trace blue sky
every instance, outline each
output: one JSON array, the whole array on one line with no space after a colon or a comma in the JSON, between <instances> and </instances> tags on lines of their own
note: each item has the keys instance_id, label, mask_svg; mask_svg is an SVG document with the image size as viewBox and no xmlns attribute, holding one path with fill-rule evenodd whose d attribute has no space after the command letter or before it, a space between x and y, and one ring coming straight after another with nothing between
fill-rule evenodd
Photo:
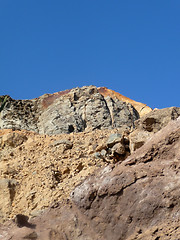
<instances>
[{"instance_id":1,"label":"blue sky","mask_svg":"<svg viewBox=\"0 0 180 240\"><path fill-rule=\"evenodd\" d=\"M145 103L151 107L163 108L173 106L180 106L180 6L180 0L111 0L36 0L0 0L0 78L1 82L0 95L7 94L16 99L31 99L47 93L51 93L79 86L90 85L105 86L137 101Z\"/></svg>"}]
</instances>

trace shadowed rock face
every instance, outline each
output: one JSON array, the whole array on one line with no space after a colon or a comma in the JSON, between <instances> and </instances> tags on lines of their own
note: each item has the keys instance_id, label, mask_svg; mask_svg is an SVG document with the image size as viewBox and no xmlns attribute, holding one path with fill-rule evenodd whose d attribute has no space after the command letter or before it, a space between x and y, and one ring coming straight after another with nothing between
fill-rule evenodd
<instances>
[{"instance_id":1,"label":"shadowed rock face","mask_svg":"<svg viewBox=\"0 0 180 240\"><path fill-rule=\"evenodd\" d=\"M139 118L139 114L131 104L122 101L115 97L113 98L100 94L97 88L93 86L77 88L56 93L51 95L46 94L37 99L29 100L14 100L8 97L5 107L1 113L0 124L1 129L9 128L12 129L23 129L51 135L53 134L77 132L81 132L85 130L89 131L90 130L108 128L115 128L125 126L125 128L129 128L134 127L134 121Z\"/></svg>"}]
</instances>

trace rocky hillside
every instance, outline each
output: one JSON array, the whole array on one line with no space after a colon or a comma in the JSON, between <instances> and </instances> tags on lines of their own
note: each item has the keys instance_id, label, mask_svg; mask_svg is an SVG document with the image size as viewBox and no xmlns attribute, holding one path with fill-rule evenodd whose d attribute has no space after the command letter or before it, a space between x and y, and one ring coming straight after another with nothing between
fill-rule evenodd
<instances>
[{"instance_id":1,"label":"rocky hillside","mask_svg":"<svg viewBox=\"0 0 180 240\"><path fill-rule=\"evenodd\" d=\"M91 240L142 239L163 240L171 239L176 240L180 238L179 199L180 195L179 191L180 129L180 108L175 107L157 110L152 110L144 104L136 102L108 89L92 87L77 88L53 94L47 94L32 100L14 100L9 97L2 96L0 118L0 235L0 239L4 240L37 239Z\"/></svg>"}]
</instances>

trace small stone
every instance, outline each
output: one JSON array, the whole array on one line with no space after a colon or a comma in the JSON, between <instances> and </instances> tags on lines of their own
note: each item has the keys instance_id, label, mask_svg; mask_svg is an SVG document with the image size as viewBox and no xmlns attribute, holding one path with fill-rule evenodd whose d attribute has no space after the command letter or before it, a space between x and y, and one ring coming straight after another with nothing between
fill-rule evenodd
<instances>
[{"instance_id":1,"label":"small stone","mask_svg":"<svg viewBox=\"0 0 180 240\"><path fill-rule=\"evenodd\" d=\"M92 154L94 151L92 144L91 146L89 146L88 154Z\"/></svg>"},{"instance_id":2,"label":"small stone","mask_svg":"<svg viewBox=\"0 0 180 240\"><path fill-rule=\"evenodd\" d=\"M112 146L113 148L113 144L114 145L117 143L122 142L122 135L118 133L114 133L110 135L108 139L106 145L107 143L107 146L111 148Z\"/></svg>"},{"instance_id":3,"label":"small stone","mask_svg":"<svg viewBox=\"0 0 180 240\"><path fill-rule=\"evenodd\" d=\"M101 154L99 152L95 152L94 155L95 158L101 158Z\"/></svg>"},{"instance_id":4,"label":"small stone","mask_svg":"<svg viewBox=\"0 0 180 240\"><path fill-rule=\"evenodd\" d=\"M130 134L129 139L130 139L130 143L129 145L131 153L133 152L142 146L143 146L146 141L150 139L153 135L153 133L151 132L146 131L137 129L135 131Z\"/></svg>"},{"instance_id":5,"label":"small stone","mask_svg":"<svg viewBox=\"0 0 180 240\"><path fill-rule=\"evenodd\" d=\"M63 144L65 146L64 150L70 149L74 146L73 145L70 141L65 139L61 139L61 140L54 141L50 146L54 146L52 147L57 146Z\"/></svg>"},{"instance_id":6,"label":"small stone","mask_svg":"<svg viewBox=\"0 0 180 240\"><path fill-rule=\"evenodd\" d=\"M107 153L108 152L104 149L101 150L101 154L104 158L105 157Z\"/></svg>"},{"instance_id":7,"label":"small stone","mask_svg":"<svg viewBox=\"0 0 180 240\"><path fill-rule=\"evenodd\" d=\"M27 141L27 137L24 135L14 132L15 133L9 133L3 136L2 139L2 145L3 147L7 146L12 147L16 147L22 144L23 144L23 142Z\"/></svg>"},{"instance_id":8,"label":"small stone","mask_svg":"<svg viewBox=\"0 0 180 240\"><path fill-rule=\"evenodd\" d=\"M15 220L14 220L18 227L20 227L20 228L25 226L29 223L28 222L29 217L22 214L17 214L15 218Z\"/></svg>"},{"instance_id":9,"label":"small stone","mask_svg":"<svg viewBox=\"0 0 180 240\"><path fill-rule=\"evenodd\" d=\"M121 155L125 154L126 150L125 151L125 147L122 143L119 143L115 144L112 148L112 152L114 152Z\"/></svg>"},{"instance_id":10,"label":"small stone","mask_svg":"<svg viewBox=\"0 0 180 240\"><path fill-rule=\"evenodd\" d=\"M102 150L107 148L107 147L106 143L103 143L99 144L96 148L96 152L100 152Z\"/></svg>"}]
</instances>

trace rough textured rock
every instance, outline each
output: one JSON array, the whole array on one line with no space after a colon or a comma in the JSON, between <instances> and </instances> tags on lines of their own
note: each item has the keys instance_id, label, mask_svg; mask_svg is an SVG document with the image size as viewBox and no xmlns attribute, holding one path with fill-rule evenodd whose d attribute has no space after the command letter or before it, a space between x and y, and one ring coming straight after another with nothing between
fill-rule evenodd
<instances>
[{"instance_id":1,"label":"rough textured rock","mask_svg":"<svg viewBox=\"0 0 180 240\"><path fill-rule=\"evenodd\" d=\"M172 120L173 120L177 119L180 115L180 108L178 107L169 107L171 108L157 109L156 109L152 111L135 122L136 129L143 130L155 133L164 127Z\"/></svg>"},{"instance_id":2,"label":"rough textured rock","mask_svg":"<svg viewBox=\"0 0 180 240\"><path fill-rule=\"evenodd\" d=\"M139 119L140 120L135 121L135 130L129 135L130 147L130 151L132 152L139 148L140 147L150 138L157 132L167 125L171 120L173 120L177 119L180 115L180 108L176 107L170 107L172 108L167 108L158 110L158 109L152 111Z\"/></svg>"},{"instance_id":3,"label":"rough textured rock","mask_svg":"<svg viewBox=\"0 0 180 240\"><path fill-rule=\"evenodd\" d=\"M179 200L180 196L180 132L180 118L177 120L171 121L168 125L158 132L138 150L121 163L108 165L104 168L102 168L89 177L82 181L71 193L71 198L65 203L60 202L53 205L43 214L28 221L30 227L18 227L16 223L10 222L1 227L1 239L5 240L9 239L16 240L22 239L26 236L34 236L41 240L46 239L67 239L72 240L78 239L83 240L85 239L92 240L96 239L101 240L125 240L123 239L132 240L136 239L147 240L175 240L179 239L180 233L180 217L179 210L180 204Z\"/></svg>"},{"instance_id":4,"label":"rough textured rock","mask_svg":"<svg viewBox=\"0 0 180 240\"><path fill-rule=\"evenodd\" d=\"M130 142L130 151L132 152L144 145L147 140L151 138L154 134L153 132L150 132L143 130L136 129L136 130L132 132L129 136Z\"/></svg>"},{"instance_id":5,"label":"rough textured rock","mask_svg":"<svg viewBox=\"0 0 180 240\"><path fill-rule=\"evenodd\" d=\"M100 142L97 147L96 150L95 154L94 154L96 158L100 158L109 163L115 163L121 161L122 161L125 159L130 155L129 140L128 136L129 132L127 131L122 131L125 129L121 128L120 128L117 133L114 133L110 134L106 142Z\"/></svg>"},{"instance_id":6,"label":"rough textured rock","mask_svg":"<svg viewBox=\"0 0 180 240\"><path fill-rule=\"evenodd\" d=\"M65 95L58 97L46 110L45 108L39 118L39 132L47 134L53 134L77 132L88 131L96 129L111 128L121 127L130 128L134 126L134 121L139 117L137 111L129 104L127 104L117 99L113 99L109 97L106 98L98 92L97 88L93 86L88 87L75 88Z\"/></svg>"},{"instance_id":7,"label":"rough textured rock","mask_svg":"<svg viewBox=\"0 0 180 240\"><path fill-rule=\"evenodd\" d=\"M17 130L24 129L32 131L38 131L37 122L38 122L39 108L39 101L38 99L28 100L15 100L9 97L8 97L5 105L3 110L0 113L0 129L15 129Z\"/></svg>"},{"instance_id":8,"label":"rough textured rock","mask_svg":"<svg viewBox=\"0 0 180 240\"><path fill-rule=\"evenodd\" d=\"M10 132L10 133L3 135L1 141L1 146L2 148L7 147L16 147L22 144L27 140L27 138L26 134L23 135L22 133L14 132Z\"/></svg>"},{"instance_id":9,"label":"rough textured rock","mask_svg":"<svg viewBox=\"0 0 180 240\"><path fill-rule=\"evenodd\" d=\"M105 87L99 87L98 89L99 93L100 93L105 97L109 96L110 97L114 99L115 98L119 99L119 100L124 102L129 103L137 110L140 116L141 117L146 114L152 111L152 109L145 104L143 103L137 102L131 99L126 97L119 93L112 90L108 89Z\"/></svg>"},{"instance_id":10,"label":"rough textured rock","mask_svg":"<svg viewBox=\"0 0 180 240\"><path fill-rule=\"evenodd\" d=\"M138 111L130 104L118 99L116 96L111 97L106 94L106 96L102 95L100 90L93 86L76 88L53 94L47 94L32 100L14 100L8 97L5 105L1 112L0 119L0 129L14 129L18 130L23 129L49 135L65 133L88 131L95 129L112 128L122 127L129 128L134 127L134 121L138 119L139 117Z\"/></svg>"}]
</instances>

